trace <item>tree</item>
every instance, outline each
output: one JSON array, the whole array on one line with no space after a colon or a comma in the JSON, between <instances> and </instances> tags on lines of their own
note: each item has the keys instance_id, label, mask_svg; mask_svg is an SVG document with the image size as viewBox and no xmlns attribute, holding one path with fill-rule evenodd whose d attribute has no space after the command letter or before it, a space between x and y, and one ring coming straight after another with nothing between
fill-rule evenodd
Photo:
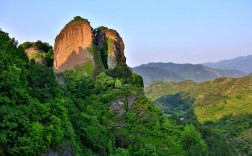
<instances>
[{"instance_id":1,"label":"tree","mask_svg":"<svg viewBox=\"0 0 252 156\"><path fill-rule=\"evenodd\" d=\"M122 88L122 84L120 80L118 78L115 82L115 88L118 89Z\"/></svg>"},{"instance_id":2,"label":"tree","mask_svg":"<svg viewBox=\"0 0 252 156\"><path fill-rule=\"evenodd\" d=\"M96 77L95 86L95 87L102 90L107 90L105 89L112 88L114 85L114 79L111 77L106 75L106 73L102 72Z\"/></svg>"}]
</instances>

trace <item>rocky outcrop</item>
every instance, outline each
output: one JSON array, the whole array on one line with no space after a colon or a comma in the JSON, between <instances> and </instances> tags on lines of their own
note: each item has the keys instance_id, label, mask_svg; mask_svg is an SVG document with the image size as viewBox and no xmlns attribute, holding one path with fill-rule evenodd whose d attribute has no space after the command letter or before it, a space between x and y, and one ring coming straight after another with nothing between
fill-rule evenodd
<instances>
[{"instance_id":1,"label":"rocky outcrop","mask_svg":"<svg viewBox=\"0 0 252 156\"><path fill-rule=\"evenodd\" d=\"M126 59L124 55L124 44L122 39L116 30L105 28L107 27L100 27L95 30L95 41L97 48L101 53L102 59L104 64L106 68L113 69L118 65L126 65Z\"/></svg>"},{"instance_id":2,"label":"rocky outcrop","mask_svg":"<svg viewBox=\"0 0 252 156\"><path fill-rule=\"evenodd\" d=\"M72 70L82 66L89 66L88 69L92 69L92 73L96 68L101 68L101 66L106 68L113 69L117 66L126 66L126 59L124 55L124 44L122 39L118 33L115 30L104 27L100 27L94 30L93 30L88 21L78 16L65 26L55 40L54 51L54 69L55 73L60 73L66 70Z\"/></svg>"},{"instance_id":3,"label":"rocky outcrop","mask_svg":"<svg viewBox=\"0 0 252 156\"><path fill-rule=\"evenodd\" d=\"M122 98L112 101L109 108L109 111L114 113L120 116L122 115L130 109L132 105L136 100L137 96L132 95L132 96Z\"/></svg>"},{"instance_id":4,"label":"rocky outcrop","mask_svg":"<svg viewBox=\"0 0 252 156\"><path fill-rule=\"evenodd\" d=\"M71 70L83 65L84 64L88 62L89 66L94 66L94 57L90 49L91 47L92 49L93 35L93 30L88 21L84 19L80 18L76 19L67 24L56 38L55 40L54 51L54 70L57 74L66 70Z\"/></svg>"},{"instance_id":5,"label":"rocky outcrop","mask_svg":"<svg viewBox=\"0 0 252 156\"><path fill-rule=\"evenodd\" d=\"M46 66L47 64L47 62L44 58L45 54L46 53L42 51L37 48L33 47L32 47L25 49L26 55L27 55L29 59L33 59L35 62L39 64L44 65Z\"/></svg>"},{"instance_id":6,"label":"rocky outcrop","mask_svg":"<svg viewBox=\"0 0 252 156\"><path fill-rule=\"evenodd\" d=\"M41 52L39 49L32 47L31 48L25 49L26 54L28 57L29 58L33 56L33 55L37 55L36 54Z\"/></svg>"}]
</instances>

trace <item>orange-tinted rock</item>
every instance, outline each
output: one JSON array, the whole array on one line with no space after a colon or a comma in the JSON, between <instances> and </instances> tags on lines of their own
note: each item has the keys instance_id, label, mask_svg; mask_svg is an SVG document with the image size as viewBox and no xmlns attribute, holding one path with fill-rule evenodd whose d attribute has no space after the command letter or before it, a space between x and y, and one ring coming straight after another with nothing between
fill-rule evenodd
<instances>
[{"instance_id":1,"label":"orange-tinted rock","mask_svg":"<svg viewBox=\"0 0 252 156\"><path fill-rule=\"evenodd\" d=\"M75 69L76 67L81 66L87 62L91 62L94 66L94 61L93 54L88 49L92 47L93 37L93 30L88 21L87 21L83 19L76 21L72 21L68 24L67 24L56 38L55 40L54 51L54 71L57 73L64 72L62 71Z\"/></svg>"},{"instance_id":2,"label":"orange-tinted rock","mask_svg":"<svg viewBox=\"0 0 252 156\"><path fill-rule=\"evenodd\" d=\"M42 52L36 48L32 47L31 48L25 49L26 54L28 57L29 58L33 56L31 55L35 55L37 53Z\"/></svg>"},{"instance_id":3,"label":"orange-tinted rock","mask_svg":"<svg viewBox=\"0 0 252 156\"><path fill-rule=\"evenodd\" d=\"M126 65L126 59L124 55L124 44L122 39L118 33L115 30L106 28L107 27L99 27L101 28L97 28L95 32L95 38L97 47L101 53L103 62L106 68L112 69L119 65Z\"/></svg>"},{"instance_id":4,"label":"orange-tinted rock","mask_svg":"<svg viewBox=\"0 0 252 156\"><path fill-rule=\"evenodd\" d=\"M41 64L46 66L47 62L46 61L43 57L43 55L44 55L46 54L42 51L36 48L32 47L31 47L27 49L25 49L26 55L27 55L29 59L33 59L36 63Z\"/></svg>"}]
</instances>

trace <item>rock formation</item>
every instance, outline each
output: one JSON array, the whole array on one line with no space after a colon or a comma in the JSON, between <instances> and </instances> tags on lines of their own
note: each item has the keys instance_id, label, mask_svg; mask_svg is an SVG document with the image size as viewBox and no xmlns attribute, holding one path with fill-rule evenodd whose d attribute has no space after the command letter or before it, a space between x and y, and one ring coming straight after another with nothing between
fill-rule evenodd
<instances>
[{"instance_id":1,"label":"rock formation","mask_svg":"<svg viewBox=\"0 0 252 156\"><path fill-rule=\"evenodd\" d=\"M27 55L29 59L33 59L36 63L46 66L47 65L47 61L42 57L45 55L45 52L42 51L37 48L33 47L29 47L31 48L25 49L26 55Z\"/></svg>"},{"instance_id":2,"label":"rock formation","mask_svg":"<svg viewBox=\"0 0 252 156\"><path fill-rule=\"evenodd\" d=\"M54 50L54 69L55 73L59 73L68 70L72 70L78 67L89 66L88 68L93 72L95 68L99 68L102 66L106 68L113 69L117 66L126 66L126 59L124 55L124 44L122 39L116 31L105 27L100 27L94 30L93 30L88 21L78 16L77 16L61 30L60 34L56 37L55 41ZM100 62L96 60L102 60L101 65L97 63ZM89 76L88 72L85 73Z\"/></svg>"},{"instance_id":3,"label":"rock formation","mask_svg":"<svg viewBox=\"0 0 252 156\"><path fill-rule=\"evenodd\" d=\"M94 60L93 55L89 49L90 48L92 47L93 37L93 30L88 21L84 19L80 19L76 20L76 19L66 25L60 33L56 38L54 48L54 71L57 73L62 72L66 70L71 70L86 63L92 64L90 65L94 67Z\"/></svg>"},{"instance_id":4,"label":"rock formation","mask_svg":"<svg viewBox=\"0 0 252 156\"><path fill-rule=\"evenodd\" d=\"M33 47L29 47L31 48L25 49L26 54L28 57L29 58L36 54L42 52L38 49Z\"/></svg>"},{"instance_id":5,"label":"rock formation","mask_svg":"<svg viewBox=\"0 0 252 156\"><path fill-rule=\"evenodd\" d=\"M124 44L122 39L116 31L112 29L109 29L105 27L100 27L95 30L95 41L97 48L101 53L102 59L105 66L106 67L110 69L116 68L115 67L118 65L125 65L126 63L126 59L124 55Z\"/></svg>"}]
</instances>

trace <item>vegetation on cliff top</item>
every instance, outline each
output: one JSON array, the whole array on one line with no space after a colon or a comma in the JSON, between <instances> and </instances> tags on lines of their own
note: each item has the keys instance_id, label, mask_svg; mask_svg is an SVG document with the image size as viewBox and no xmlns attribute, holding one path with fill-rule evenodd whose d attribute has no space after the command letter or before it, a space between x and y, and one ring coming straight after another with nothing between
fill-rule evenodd
<instances>
[{"instance_id":1,"label":"vegetation on cliff top","mask_svg":"<svg viewBox=\"0 0 252 156\"><path fill-rule=\"evenodd\" d=\"M28 50L30 48L34 48L37 52L32 54L29 58L31 60L39 60L44 63L45 66L52 67L53 65L53 49L51 45L49 45L49 43L38 40L39 41L34 42L30 42L28 41L21 44L20 45L24 50Z\"/></svg>"}]
</instances>

